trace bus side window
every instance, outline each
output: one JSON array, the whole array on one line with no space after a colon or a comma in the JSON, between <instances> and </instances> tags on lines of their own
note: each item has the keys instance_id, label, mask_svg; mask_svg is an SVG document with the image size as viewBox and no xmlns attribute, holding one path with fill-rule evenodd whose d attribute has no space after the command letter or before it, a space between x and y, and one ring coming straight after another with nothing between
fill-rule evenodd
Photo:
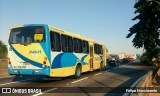
<instances>
[{"instance_id":1,"label":"bus side window","mask_svg":"<svg viewBox=\"0 0 160 96\"><path fill-rule=\"evenodd\" d=\"M73 52L73 44L72 37L64 35L61 35L61 39L62 49L63 52Z\"/></svg>"},{"instance_id":2,"label":"bus side window","mask_svg":"<svg viewBox=\"0 0 160 96\"><path fill-rule=\"evenodd\" d=\"M86 45L87 51L86 53L89 53L89 46L88 41L86 41Z\"/></svg>"},{"instance_id":3,"label":"bus side window","mask_svg":"<svg viewBox=\"0 0 160 96\"><path fill-rule=\"evenodd\" d=\"M80 39L74 38L73 39L74 51L76 53L82 53L82 41Z\"/></svg>"},{"instance_id":4,"label":"bus side window","mask_svg":"<svg viewBox=\"0 0 160 96\"><path fill-rule=\"evenodd\" d=\"M84 53L88 53L88 42L83 40L82 41L82 52Z\"/></svg>"},{"instance_id":5,"label":"bus side window","mask_svg":"<svg viewBox=\"0 0 160 96\"><path fill-rule=\"evenodd\" d=\"M60 36L60 34L56 33L55 34L55 51L61 51Z\"/></svg>"},{"instance_id":6,"label":"bus side window","mask_svg":"<svg viewBox=\"0 0 160 96\"><path fill-rule=\"evenodd\" d=\"M54 33L52 32L50 32L50 39L51 43L50 41L51 45L50 43L51 47L51 50L54 51L54 44L55 46L54 42L53 37L54 39Z\"/></svg>"},{"instance_id":7,"label":"bus side window","mask_svg":"<svg viewBox=\"0 0 160 96\"><path fill-rule=\"evenodd\" d=\"M94 44L94 53L97 54L97 44Z\"/></svg>"},{"instance_id":8,"label":"bus side window","mask_svg":"<svg viewBox=\"0 0 160 96\"><path fill-rule=\"evenodd\" d=\"M73 52L73 42L72 37L69 37L68 35L68 52Z\"/></svg>"},{"instance_id":9,"label":"bus side window","mask_svg":"<svg viewBox=\"0 0 160 96\"><path fill-rule=\"evenodd\" d=\"M50 36L51 46L51 50L54 51L61 51L60 38L60 34L59 33L51 32L50 31Z\"/></svg>"},{"instance_id":10,"label":"bus side window","mask_svg":"<svg viewBox=\"0 0 160 96\"><path fill-rule=\"evenodd\" d=\"M102 45L96 44L94 44L94 53L97 54L102 54Z\"/></svg>"},{"instance_id":11,"label":"bus side window","mask_svg":"<svg viewBox=\"0 0 160 96\"><path fill-rule=\"evenodd\" d=\"M102 47L102 45L99 45L99 54L103 54Z\"/></svg>"},{"instance_id":12,"label":"bus side window","mask_svg":"<svg viewBox=\"0 0 160 96\"><path fill-rule=\"evenodd\" d=\"M80 39L77 39L78 51L78 53L82 53L82 44Z\"/></svg>"},{"instance_id":13,"label":"bus side window","mask_svg":"<svg viewBox=\"0 0 160 96\"><path fill-rule=\"evenodd\" d=\"M77 38L73 38L73 40L74 52L77 53L78 51Z\"/></svg>"},{"instance_id":14,"label":"bus side window","mask_svg":"<svg viewBox=\"0 0 160 96\"><path fill-rule=\"evenodd\" d=\"M68 52L68 43L67 36L63 35L61 35L61 39L62 49L63 52Z\"/></svg>"},{"instance_id":15,"label":"bus side window","mask_svg":"<svg viewBox=\"0 0 160 96\"><path fill-rule=\"evenodd\" d=\"M82 40L82 53L85 53L85 42L86 41Z\"/></svg>"}]
</instances>

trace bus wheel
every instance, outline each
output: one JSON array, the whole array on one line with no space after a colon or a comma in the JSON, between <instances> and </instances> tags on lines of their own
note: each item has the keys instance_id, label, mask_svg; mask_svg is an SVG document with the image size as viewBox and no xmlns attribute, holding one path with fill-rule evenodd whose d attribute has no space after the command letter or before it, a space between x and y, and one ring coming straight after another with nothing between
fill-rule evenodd
<instances>
[{"instance_id":1,"label":"bus wheel","mask_svg":"<svg viewBox=\"0 0 160 96\"><path fill-rule=\"evenodd\" d=\"M75 72L75 76L74 76L76 79L80 77L81 75L81 66L79 65L77 65Z\"/></svg>"}]
</instances>

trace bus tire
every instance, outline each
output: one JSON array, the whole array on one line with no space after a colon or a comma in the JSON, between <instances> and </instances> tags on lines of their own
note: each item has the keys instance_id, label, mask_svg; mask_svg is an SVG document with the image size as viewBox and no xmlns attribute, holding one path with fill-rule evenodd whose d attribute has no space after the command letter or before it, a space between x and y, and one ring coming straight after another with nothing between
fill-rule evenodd
<instances>
[{"instance_id":1,"label":"bus tire","mask_svg":"<svg viewBox=\"0 0 160 96\"><path fill-rule=\"evenodd\" d=\"M77 65L76 68L74 77L77 79L81 76L81 65Z\"/></svg>"}]
</instances>

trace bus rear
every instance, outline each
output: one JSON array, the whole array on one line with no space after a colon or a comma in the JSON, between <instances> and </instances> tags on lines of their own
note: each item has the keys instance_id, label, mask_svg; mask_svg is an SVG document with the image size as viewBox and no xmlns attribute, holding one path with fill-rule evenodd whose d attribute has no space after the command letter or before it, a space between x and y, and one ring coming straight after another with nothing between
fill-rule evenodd
<instances>
[{"instance_id":1,"label":"bus rear","mask_svg":"<svg viewBox=\"0 0 160 96\"><path fill-rule=\"evenodd\" d=\"M26 25L18 27L11 28L10 30L10 34L8 42L9 42L8 50L9 56L8 69L8 73L12 75L46 75L50 76L50 43L48 34L49 34L47 25L35 24L31 24L33 25Z\"/></svg>"}]
</instances>

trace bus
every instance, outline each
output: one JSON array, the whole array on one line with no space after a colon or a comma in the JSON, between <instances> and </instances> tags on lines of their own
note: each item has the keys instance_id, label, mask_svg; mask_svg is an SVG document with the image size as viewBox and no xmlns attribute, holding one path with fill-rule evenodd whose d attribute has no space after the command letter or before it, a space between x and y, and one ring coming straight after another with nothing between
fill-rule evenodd
<instances>
[{"instance_id":1,"label":"bus","mask_svg":"<svg viewBox=\"0 0 160 96\"><path fill-rule=\"evenodd\" d=\"M11 75L43 75L51 77L61 77L72 76L72 75L76 78L80 77L81 73L98 69L100 69L106 66L106 48L104 44L95 41L86 37L76 34L71 33L51 26L46 24L28 24L20 26L15 26L11 28L10 29L8 43L8 58L8 73Z\"/></svg>"}]
</instances>

